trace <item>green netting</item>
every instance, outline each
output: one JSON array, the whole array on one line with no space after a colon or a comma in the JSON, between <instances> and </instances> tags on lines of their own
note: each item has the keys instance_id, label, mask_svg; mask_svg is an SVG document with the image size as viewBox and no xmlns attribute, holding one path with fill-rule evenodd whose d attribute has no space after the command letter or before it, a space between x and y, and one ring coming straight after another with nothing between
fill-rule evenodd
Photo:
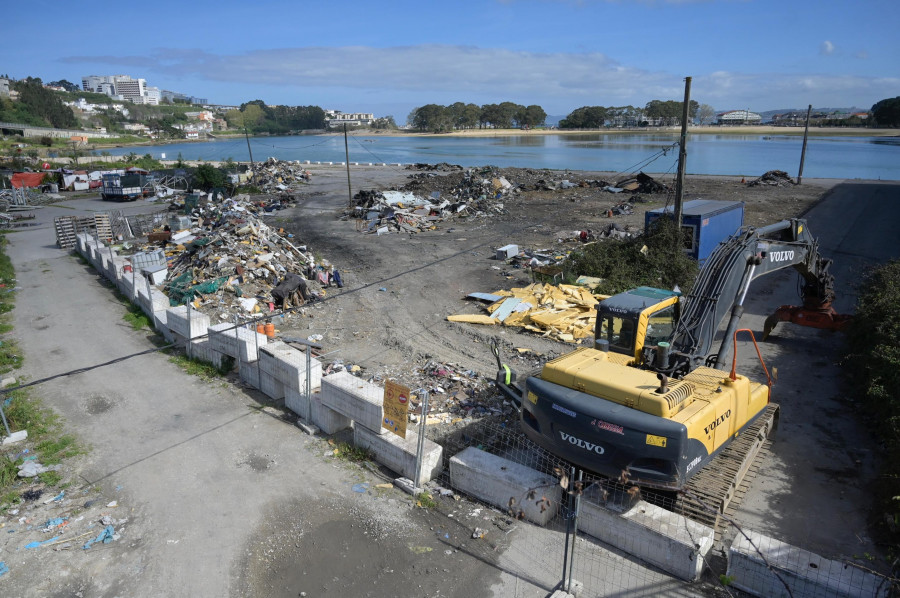
<instances>
[{"instance_id":1,"label":"green netting","mask_svg":"<svg viewBox=\"0 0 900 598\"><path fill-rule=\"evenodd\" d=\"M204 282L196 285L192 285L192 272L186 272L168 283L168 294L171 306L176 306L185 304L192 300L196 293L207 294L216 292L226 281L228 277L221 277Z\"/></svg>"}]
</instances>

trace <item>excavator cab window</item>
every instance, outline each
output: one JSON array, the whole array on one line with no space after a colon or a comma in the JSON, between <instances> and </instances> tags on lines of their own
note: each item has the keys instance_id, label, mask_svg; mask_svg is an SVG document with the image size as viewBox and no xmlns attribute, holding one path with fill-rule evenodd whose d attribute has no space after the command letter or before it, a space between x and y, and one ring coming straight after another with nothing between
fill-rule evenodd
<instances>
[{"instance_id":1,"label":"excavator cab window","mask_svg":"<svg viewBox=\"0 0 900 598\"><path fill-rule=\"evenodd\" d=\"M649 316L647 329L644 342L644 347L655 347L660 342L668 342L673 335L676 322L676 305L673 304Z\"/></svg>"},{"instance_id":2,"label":"excavator cab window","mask_svg":"<svg viewBox=\"0 0 900 598\"><path fill-rule=\"evenodd\" d=\"M634 338L635 324L633 320L615 316L607 315L602 318L598 338L606 339L610 345L610 350L620 354L631 355L634 351Z\"/></svg>"}]
</instances>

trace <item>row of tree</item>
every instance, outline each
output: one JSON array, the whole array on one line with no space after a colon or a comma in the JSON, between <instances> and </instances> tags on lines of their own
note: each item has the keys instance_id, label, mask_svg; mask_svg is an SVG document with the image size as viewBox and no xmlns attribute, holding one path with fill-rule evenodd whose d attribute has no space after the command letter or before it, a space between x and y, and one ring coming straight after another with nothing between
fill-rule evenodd
<instances>
[{"instance_id":1,"label":"row of tree","mask_svg":"<svg viewBox=\"0 0 900 598\"><path fill-rule=\"evenodd\" d=\"M456 129L532 127L543 125L548 115L540 105L525 106L511 102L503 102L499 104L486 104L481 106L471 103L457 102L448 106L429 104L413 109L408 116L407 124L420 131L444 132Z\"/></svg>"},{"instance_id":2,"label":"row of tree","mask_svg":"<svg viewBox=\"0 0 900 598\"><path fill-rule=\"evenodd\" d=\"M254 100L241 105L239 109L233 109L226 112L225 119L231 129L245 129L249 132L266 132L272 134L285 134L294 131L313 129L324 129L326 125L325 113L323 109L317 106L289 106L281 105L272 107L268 106L261 100Z\"/></svg>"},{"instance_id":3,"label":"row of tree","mask_svg":"<svg viewBox=\"0 0 900 598\"><path fill-rule=\"evenodd\" d=\"M599 128L606 126L669 126L680 125L683 111L683 102L673 101L652 100L642 108L631 106L612 107L594 106L584 106L575 110L559 123L560 128L566 129ZM692 99L688 106L690 119L699 119L703 121L711 121L715 114L714 109L706 104L702 105Z\"/></svg>"}]
</instances>

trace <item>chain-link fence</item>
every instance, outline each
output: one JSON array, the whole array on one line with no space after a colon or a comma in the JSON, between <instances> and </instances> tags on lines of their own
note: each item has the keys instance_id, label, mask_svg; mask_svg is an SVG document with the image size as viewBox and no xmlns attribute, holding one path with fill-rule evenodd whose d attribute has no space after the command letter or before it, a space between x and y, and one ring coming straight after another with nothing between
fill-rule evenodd
<instances>
[{"instance_id":1,"label":"chain-link fence","mask_svg":"<svg viewBox=\"0 0 900 598\"><path fill-rule=\"evenodd\" d=\"M639 596L663 594L669 596L891 596L897 580L845 558L795 547L739 526L732 516L748 481L722 499L715 493L689 488L682 492L645 491L622 480L612 480L575 468L529 441L519 430L517 420L482 419L450 426L428 426L427 437L443 446L444 469L432 488L446 498L438 503L458 525L467 526L472 538L464 547L467 552L496 563L498 567L549 591L561 589L580 596ZM445 497L468 497L454 504Z\"/></svg>"}]
</instances>

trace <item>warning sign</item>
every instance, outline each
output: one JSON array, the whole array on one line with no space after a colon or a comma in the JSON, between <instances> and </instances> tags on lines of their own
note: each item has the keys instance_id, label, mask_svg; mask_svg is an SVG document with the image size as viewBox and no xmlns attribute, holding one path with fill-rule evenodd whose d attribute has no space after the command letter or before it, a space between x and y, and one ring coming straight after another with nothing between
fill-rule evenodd
<instances>
[{"instance_id":1,"label":"warning sign","mask_svg":"<svg viewBox=\"0 0 900 598\"><path fill-rule=\"evenodd\" d=\"M408 407L410 395L410 389L406 387L390 381L385 382L383 406L383 418L382 427L405 439L408 417Z\"/></svg>"}]
</instances>

